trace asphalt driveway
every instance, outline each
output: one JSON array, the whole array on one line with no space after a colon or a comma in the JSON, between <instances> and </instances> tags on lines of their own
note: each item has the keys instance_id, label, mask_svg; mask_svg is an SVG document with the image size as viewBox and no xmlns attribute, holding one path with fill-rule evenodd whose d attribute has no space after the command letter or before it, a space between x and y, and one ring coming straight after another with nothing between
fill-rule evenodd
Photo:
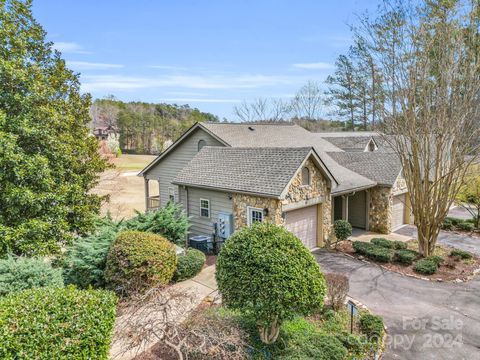
<instances>
[{"instance_id":1,"label":"asphalt driveway","mask_svg":"<svg viewBox=\"0 0 480 360\"><path fill-rule=\"evenodd\" d=\"M478 254L480 255L480 237L469 236L468 234L456 233L449 231L440 231L438 239L438 243L444 245L457 248ZM416 239L417 235L417 228L413 225L406 225L401 228L395 231L394 233L411 237Z\"/></svg>"},{"instance_id":2,"label":"asphalt driveway","mask_svg":"<svg viewBox=\"0 0 480 360\"><path fill-rule=\"evenodd\" d=\"M389 332L385 359L433 360L447 359L464 360L480 360L480 278L476 278L467 283L436 283L404 276L385 270L378 266L350 258L340 253L319 250L313 253L324 272L344 273L350 280L350 288L349 295L365 304L374 312L383 316Z\"/></svg>"}]
</instances>

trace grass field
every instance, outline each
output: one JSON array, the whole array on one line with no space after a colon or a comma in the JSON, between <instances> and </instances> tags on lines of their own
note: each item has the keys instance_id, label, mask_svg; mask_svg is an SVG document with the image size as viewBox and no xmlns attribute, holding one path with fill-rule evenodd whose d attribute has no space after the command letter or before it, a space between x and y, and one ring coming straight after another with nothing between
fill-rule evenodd
<instances>
[{"instance_id":1,"label":"grass field","mask_svg":"<svg viewBox=\"0 0 480 360\"><path fill-rule=\"evenodd\" d=\"M142 177L136 176L136 172L141 170L153 160L156 156L146 155L123 155L118 158L114 159L115 169L110 169L102 174L99 183L92 192L101 195L109 195L109 200L102 205L102 214L105 215L109 212L114 220L120 220L123 218L129 218L135 215L135 210L145 212L144 186L144 181ZM156 195L154 192L150 195ZM155 192L155 189L150 190Z\"/></svg>"}]
</instances>

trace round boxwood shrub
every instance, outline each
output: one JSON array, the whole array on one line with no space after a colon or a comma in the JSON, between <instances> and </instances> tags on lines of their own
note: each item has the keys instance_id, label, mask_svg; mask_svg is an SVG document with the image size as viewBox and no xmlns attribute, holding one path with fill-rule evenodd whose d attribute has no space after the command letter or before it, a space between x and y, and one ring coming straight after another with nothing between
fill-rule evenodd
<instances>
[{"instance_id":1,"label":"round boxwood shrub","mask_svg":"<svg viewBox=\"0 0 480 360\"><path fill-rule=\"evenodd\" d=\"M421 274L429 275L433 274L437 271L438 267L438 264L434 261L430 259L426 258L420 260L416 263L413 270Z\"/></svg>"},{"instance_id":2,"label":"round boxwood shrub","mask_svg":"<svg viewBox=\"0 0 480 360\"><path fill-rule=\"evenodd\" d=\"M406 249L407 247L407 243L400 241L394 241L383 238L372 238L370 242L375 245L386 248L399 250L402 249Z\"/></svg>"},{"instance_id":3,"label":"round boxwood shrub","mask_svg":"<svg viewBox=\"0 0 480 360\"><path fill-rule=\"evenodd\" d=\"M475 230L475 225L472 223L464 221L465 222L458 223L457 228L463 231L471 232Z\"/></svg>"},{"instance_id":4,"label":"round boxwood shrub","mask_svg":"<svg viewBox=\"0 0 480 360\"><path fill-rule=\"evenodd\" d=\"M80 290L72 286L62 288L54 288L50 287L30 289L10 294L0 299L0 332L2 341L0 341L0 359L107 359L115 321L117 299L113 292L102 290Z\"/></svg>"},{"instance_id":5,"label":"round boxwood shrub","mask_svg":"<svg viewBox=\"0 0 480 360\"><path fill-rule=\"evenodd\" d=\"M402 249L400 250L396 250L394 256L394 260L399 263L402 264L407 265L411 265L415 259L419 256L419 253L413 250L407 249Z\"/></svg>"},{"instance_id":6,"label":"round boxwood shrub","mask_svg":"<svg viewBox=\"0 0 480 360\"><path fill-rule=\"evenodd\" d=\"M457 256L463 259L467 259L466 260L473 258L473 255L469 252L459 249L454 249L450 252L450 256L454 257Z\"/></svg>"},{"instance_id":7,"label":"round boxwood shrub","mask_svg":"<svg viewBox=\"0 0 480 360\"><path fill-rule=\"evenodd\" d=\"M343 241L347 239L352 235L352 227L350 223L348 221L344 220L336 220L334 223L334 232L336 237L338 241Z\"/></svg>"},{"instance_id":8,"label":"round boxwood shrub","mask_svg":"<svg viewBox=\"0 0 480 360\"><path fill-rule=\"evenodd\" d=\"M159 235L147 232L133 231L125 231L120 233L111 245L107 258L105 276L108 285L113 289L122 294L127 295L133 292L142 291L152 287L168 284L172 278L176 269L177 259L175 245Z\"/></svg>"},{"instance_id":9,"label":"round boxwood shrub","mask_svg":"<svg viewBox=\"0 0 480 360\"><path fill-rule=\"evenodd\" d=\"M326 283L318 265L310 251L304 246L298 238L284 228L270 223L256 223L234 233L225 244L217 259L216 279L224 304L228 307L239 310L246 314L254 317L257 322L261 339L265 344L276 342L282 322L297 315L307 315L322 308L326 289Z\"/></svg>"},{"instance_id":10,"label":"round boxwood shrub","mask_svg":"<svg viewBox=\"0 0 480 360\"><path fill-rule=\"evenodd\" d=\"M62 270L52 268L51 264L41 259L21 257L17 258L10 257L0 261L0 297L10 293L37 287L63 287L63 283Z\"/></svg>"},{"instance_id":11,"label":"round boxwood shrub","mask_svg":"<svg viewBox=\"0 0 480 360\"><path fill-rule=\"evenodd\" d=\"M174 281L180 281L188 279L193 277L200 272L206 260L205 254L197 249L190 248L186 250L185 254L178 257L177 267L174 276Z\"/></svg>"},{"instance_id":12,"label":"round boxwood shrub","mask_svg":"<svg viewBox=\"0 0 480 360\"><path fill-rule=\"evenodd\" d=\"M362 332L366 335L369 340L379 340L383 334L384 330L384 324L381 316L365 313L360 316L360 328Z\"/></svg>"}]
</instances>

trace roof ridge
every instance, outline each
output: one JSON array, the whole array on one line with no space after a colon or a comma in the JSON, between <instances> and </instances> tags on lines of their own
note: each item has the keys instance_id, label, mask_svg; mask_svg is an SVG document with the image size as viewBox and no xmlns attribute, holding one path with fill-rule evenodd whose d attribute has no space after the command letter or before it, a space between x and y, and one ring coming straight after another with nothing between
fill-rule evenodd
<instances>
[{"instance_id":1,"label":"roof ridge","mask_svg":"<svg viewBox=\"0 0 480 360\"><path fill-rule=\"evenodd\" d=\"M236 122L232 123L230 122L226 123L222 122L200 122L204 124L219 125L245 125L264 126L281 126L290 127L295 126L302 127L294 123L285 123L280 124L274 123L260 123L240 122Z\"/></svg>"}]
</instances>

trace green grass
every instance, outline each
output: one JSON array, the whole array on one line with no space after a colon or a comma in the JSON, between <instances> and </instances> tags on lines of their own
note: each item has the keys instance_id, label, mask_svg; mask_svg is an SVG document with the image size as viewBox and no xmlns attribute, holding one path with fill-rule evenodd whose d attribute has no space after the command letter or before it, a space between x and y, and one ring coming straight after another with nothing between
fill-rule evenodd
<instances>
[{"instance_id":1,"label":"green grass","mask_svg":"<svg viewBox=\"0 0 480 360\"><path fill-rule=\"evenodd\" d=\"M122 154L121 156L113 160L116 169L123 172L126 171L140 171L157 157L153 155L140 155L126 154Z\"/></svg>"}]
</instances>

